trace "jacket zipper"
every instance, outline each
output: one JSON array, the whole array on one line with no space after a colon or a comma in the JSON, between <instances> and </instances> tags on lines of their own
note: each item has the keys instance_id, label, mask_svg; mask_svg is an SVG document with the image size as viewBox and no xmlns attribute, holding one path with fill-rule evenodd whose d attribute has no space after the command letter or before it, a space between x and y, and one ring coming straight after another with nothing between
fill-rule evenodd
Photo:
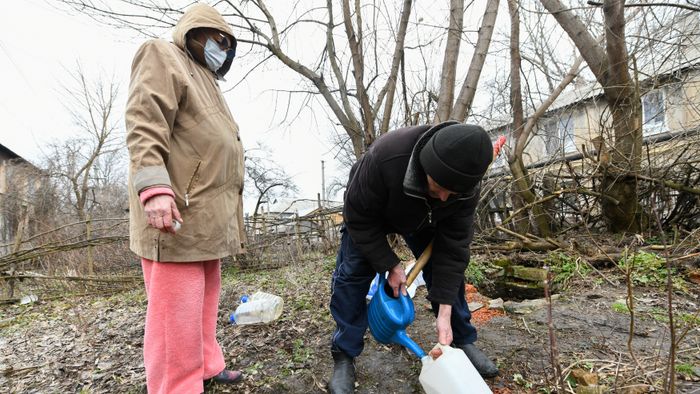
<instances>
[{"instance_id":1,"label":"jacket zipper","mask_svg":"<svg viewBox=\"0 0 700 394\"><path fill-rule=\"evenodd\" d=\"M202 162L200 161L199 160L194 171L192 175L189 180L186 190L185 195L185 206L189 208L189 194L193 185L195 179Z\"/></svg>"},{"instance_id":2,"label":"jacket zipper","mask_svg":"<svg viewBox=\"0 0 700 394\"><path fill-rule=\"evenodd\" d=\"M418 229L422 229L427 217L428 223L428 224L432 224L432 208L429 204L427 200L427 199L422 196L414 194L404 191L404 195L405 194L411 197L417 198L423 200L424 203L428 210L427 216L421 222L418 227Z\"/></svg>"},{"instance_id":3,"label":"jacket zipper","mask_svg":"<svg viewBox=\"0 0 700 394\"><path fill-rule=\"evenodd\" d=\"M428 209L427 218L426 216L420 224L418 228L422 228L422 227L425 222L426 218L428 219L428 224L432 224L432 208L425 197L408 192L404 191L404 194L416 198L418 198L424 201L424 203ZM442 208L450 205L458 201L466 200L472 197L471 195L469 196L455 198L453 201L446 205L443 205Z\"/></svg>"}]
</instances>

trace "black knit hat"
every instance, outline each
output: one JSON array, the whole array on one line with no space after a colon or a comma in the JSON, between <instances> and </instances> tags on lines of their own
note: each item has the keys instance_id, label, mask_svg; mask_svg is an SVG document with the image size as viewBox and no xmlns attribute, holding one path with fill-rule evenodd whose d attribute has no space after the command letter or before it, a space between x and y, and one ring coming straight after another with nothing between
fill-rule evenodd
<instances>
[{"instance_id":1,"label":"black knit hat","mask_svg":"<svg viewBox=\"0 0 700 394\"><path fill-rule=\"evenodd\" d=\"M454 124L437 131L428 141L420 153L419 159L424 170L434 181L447 190L457 193L468 193L479 183L493 158L493 148L489 137L482 127L476 125L462 124Z\"/></svg>"}]
</instances>

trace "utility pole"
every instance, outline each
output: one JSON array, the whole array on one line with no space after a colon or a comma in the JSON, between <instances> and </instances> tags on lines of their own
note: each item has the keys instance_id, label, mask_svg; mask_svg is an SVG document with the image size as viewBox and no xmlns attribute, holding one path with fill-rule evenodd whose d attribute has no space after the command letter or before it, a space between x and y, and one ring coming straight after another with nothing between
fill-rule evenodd
<instances>
[{"instance_id":1,"label":"utility pole","mask_svg":"<svg viewBox=\"0 0 700 394\"><path fill-rule=\"evenodd\" d=\"M321 194L322 198L322 204L325 205L326 198L325 179L325 164L324 160L321 160L322 181L322 190Z\"/></svg>"}]
</instances>

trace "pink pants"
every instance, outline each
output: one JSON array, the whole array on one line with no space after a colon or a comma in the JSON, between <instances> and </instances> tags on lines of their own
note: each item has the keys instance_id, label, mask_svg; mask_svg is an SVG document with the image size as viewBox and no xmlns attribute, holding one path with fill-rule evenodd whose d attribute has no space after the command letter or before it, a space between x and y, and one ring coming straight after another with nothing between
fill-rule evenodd
<instances>
[{"instance_id":1,"label":"pink pants","mask_svg":"<svg viewBox=\"0 0 700 394\"><path fill-rule=\"evenodd\" d=\"M213 377L224 369L225 365L222 351L216 339L216 327L221 280L220 269L220 260L185 263L171 263L155 262L142 257L142 265L148 302L144 338L144 361L148 393L203 393L203 380Z\"/></svg>"}]
</instances>

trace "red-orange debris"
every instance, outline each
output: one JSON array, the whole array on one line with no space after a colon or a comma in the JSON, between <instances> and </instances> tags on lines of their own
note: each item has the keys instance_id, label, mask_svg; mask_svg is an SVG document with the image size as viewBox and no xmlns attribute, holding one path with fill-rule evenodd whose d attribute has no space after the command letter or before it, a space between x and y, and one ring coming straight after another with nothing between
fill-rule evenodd
<instances>
[{"instance_id":1,"label":"red-orange debris","mask_svg":"<svg viewBox=\"0 0 700 394\"><path fill-rule=\"evenodd\" d=\"M476 311L472 312L471 317L471 323L478 326L485 324L493 318L499 316L505 316L505 311L498 309L493 309L483 308Z\"/></svg>"},{"instance_id":2,"label":"red-orange debris","mask_svg":"<svg viewBox=\"0 0 700 394\"><path fill-rule=\"evenodd\" d=\"M478 326L485 324L493 318L497 316L505 316L505 311L498 309L489 309L488 307L490 299L482 295L478 292L477 288L470 284L466 284L465 287L466 298L468 303L477 302L482 304L485 306L471 313L471 323Z\"/></svg>"},{"instance_id":3,"label":"red-orange debris","mask_svg":"<svg viewBox=\"0 0 700 394\"><path fill-rule=\"evenodd\" d=\"M477 288L470 284L466 284L465 287L466 298L468 303L477 302L483 304L484 307L471 313L471 323L478 326L485 324L493 318L497 316L504 316L507 314L501 309L490 309L488 308L490 300L488 297L482 295L478 292ZM431 308L430 304L425 304L423 308L428 309Z\"/></svg>"}]
</instances>

